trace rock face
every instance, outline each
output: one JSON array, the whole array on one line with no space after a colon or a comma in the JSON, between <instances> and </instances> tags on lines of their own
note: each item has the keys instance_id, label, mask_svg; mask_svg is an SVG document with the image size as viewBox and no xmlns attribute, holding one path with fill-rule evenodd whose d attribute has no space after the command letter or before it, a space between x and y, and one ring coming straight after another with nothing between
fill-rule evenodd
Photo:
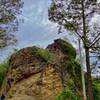
<instances>
[{"instance_id":1,"label":"rock face","mask_svg":"<svg viewBox=\"0 0 100 100\"><path fill-rule=\"evenodd\" d=\"M16 83L15 82L9 91L8 90L7 100L26 100L24 99L29 100L54 100L54 99L59 92L61 91L61 86L62 88L61 83L60 78L59 78L57 73L55 71L51 66L47 66L49 67L46 67L45 71L41 72L43 71L40 71L29 76L30 77L24 78L20 81ZM28 99L29 98L31 99Z\"/></svg>"},{"instance_id":2,"label":"rock face","mask_svg":"<svg viewBox=\"0 0 100 100\"><path fill-rule=\"evenodd\" d=\"M6 100L55 100L56 96L61 92L62 88L62 81L59 73L57 69L57 67L55 67L55 63L58 63L59 65L59 61L64 57L68 55L69 52L67 48L65 51L63 51L61 42L64 41L59 39L52 44L47 47L48 50L54 54L54 58L53 58L52 62L47 62L46 59L47 61L50 57L51 56L47 56L45 52L44 51L42 52L43 54L41 54L40 55L40 50L39 52L37 51L41 48L33 47L28 47L20 50L11 56L10 61L9 69L5 80L4 81L2 88L2 92L1 93L6 96ZM75 57L76 53L74 50L72 56ZM67 74L67 76L70 76L68 73ZM45 54L44 56L44 52Z\"/></svg>"}]
</instances>

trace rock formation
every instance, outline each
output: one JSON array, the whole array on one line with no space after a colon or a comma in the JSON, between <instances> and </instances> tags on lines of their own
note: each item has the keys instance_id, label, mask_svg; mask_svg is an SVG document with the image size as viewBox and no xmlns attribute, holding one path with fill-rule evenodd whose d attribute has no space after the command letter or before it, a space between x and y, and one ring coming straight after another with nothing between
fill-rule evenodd
<instances>
[{"instance_id":1,"label":"rock formation","mask_svg":"<svg viewBox=\"0 0 100 100\"><path fill-rule=\"evenodd\" d=\"M67 69L71 69L72 66L67 67L67 68L62 64L61 63L62 59L65 59L66 61L69 59L69 55L74 58L76 57L76 53L74 48L71 45L64 41L60 39L57 39L53 44L49 45L46 49L42 49L34 46L35 47L30 47L24 48L13 54L10 59L9 68L7 75L3 83L1 92L1 96L2 94L6 96L6 100L55 100L56 96L61 92L64 86L64 82L65 83L74 75L69 75L72 73ZM77 84L78 85L81 83ZM73 71L71 72L73 73Z\"/></svg>"}]
</instances>

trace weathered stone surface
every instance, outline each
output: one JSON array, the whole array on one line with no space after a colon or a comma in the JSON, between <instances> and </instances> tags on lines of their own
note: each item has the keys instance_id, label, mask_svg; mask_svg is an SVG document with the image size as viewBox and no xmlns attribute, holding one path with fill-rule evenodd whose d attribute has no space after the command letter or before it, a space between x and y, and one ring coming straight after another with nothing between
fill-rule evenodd
<instances>
[{"instance_id":1,"label":"weathered stone surface","mask_svg":"<svg viewBox=\"0 0 100 100\"><path fill-rule=\"evenodd\" d=\"M58 72L54 69L54 65L52 64L46 64L41 57L37 54L36 54L35 50L39 48L35 47L29 47L27 48L21 49L21 50L11 56L10 61L10 67L8 72L7 75L5 84L6 83L3 87L2 93L5 94L6 98L6 100L25 100L27 97L27 100L54 100L55 98L59 93L62 89L62 86L60 78ZM13 80L9 82L11 83L9 84L8 80ZM28 99L29 98L31 99Z\"/></svg>"},{"instance_id":2,"label":"weathered stone surface","mask_svg":"<svg viewBox=\"0 0 100 100\"><path fill-rule=\"evenodd\" d=\"M28 99L29 97L34 99L31 100L54 100L58 93L61 91L62 87L60 79L58 75L55 71L54 68L50 67L52 66L47 66L49 67L46 67L45 71L41 72L41 71L37 73L31 75L30 77L22 79L21 81L16 83L17 84L13 84L13 85L9 91L8 90L7 96L7 100L25 100L27 97L27 100L30 100ZM24 96L25 94L25 98Z\"/></svg>"},{"instance_id":3,"label":"weathered stone surface","mask_svg":"<svg viewBox=\"0 0 100 100\"><path fill-rule=\"evenodd\" d=\"M9 69L4 83L2 87L2 95L3 93L6 97L6 100L55 100L56 96L60 93L63 87L62 83L61 75L59 71L60 69L61 71L63 67L63 73L65 70L64 78L68 78L65 80L67 81L69 77L70 78L71 74L70 76L69 73L65 67L65 66L60 65L59 69L58 67L62 58L64 59L66 57L67 59L67 48L64 52L61 45L62 41L63 42L62 40L58 39L52 44L47 47L50 51L51 52L53 52L54 56L53 63L46 63L43 59L37 52L38 48L36 47L28 47L20 50L16 53L11 56L10 61ZM75 56L75 55L76 52L72 53L74 54L73 56ZM55 65L59 64L58 65L58 66ZM61 41L61 43L59 42Z\"/></svg>"}]
</instances>

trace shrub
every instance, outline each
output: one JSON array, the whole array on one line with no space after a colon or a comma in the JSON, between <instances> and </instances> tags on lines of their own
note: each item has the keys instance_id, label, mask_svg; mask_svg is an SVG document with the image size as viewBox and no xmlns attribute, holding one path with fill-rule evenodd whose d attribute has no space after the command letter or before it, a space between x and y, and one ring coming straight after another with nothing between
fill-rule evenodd
<instances>
[{"instance_id":1,"label":"shrub","mask_svg":"<svg viewBox=\"0 0 100 100\"><path fill-rule=\"evenodd\" d=\"M47 63L52 63L53 61L54 56L53 53L52 53L47 49L38 48L36 53Z\"/></svg>"},{"instance_id":2,"label":"shrub","mask_svg":"<svg viewBox=\"0 0 100 100\"><path fill-rule=\"evenodd\" d=\"M83 100L78 96L68 87L66 87L57 98L56 100Z\"/></svg>"},{"instance_id":3,"label":"shrub","mask_svg":"<svg viewBox=\"0 0 100 100\"><path fill-rule=\"evenodd\" d=\"M4 62L0 64L0 88L5 77L6 73L8 69L9 63L8 59L7 61L4 61Z\"/></svg>"},{"instance_id":4,"label":"shrub","mask_svg":"<svg viewBox=\"0 0 100 100\"><path fill-rule=\"evenodd\" d=\"M93 82L93 88L94 100L100 100L100 79L95 79Z\"/></svg>"},{"instance_id":5,"label":"shrub","mask_svg":"<svg viewBox=\"0 0 100 100\"><path fill-rule=\"evenodd\" d=\"M83 94L81 92L82 88L81 77L81 66L79 62L72 57L71 58L70 56L68 60L65 59L62 64L62 67L66 67L65 71L66 70L67 70L66 73L70 75L70 79L67 79L67 83L65 80L66 84L65 82L66 87L57 98L57 100L82 100L80 96L79 95ZM80 92L77 92L78 91Z\"/></svg>"},{"instance_id":6,"label":"shrub","mask_svg":"<svg viewBox=\"0 0 100 100\"><path fill-rule=\"evenodd\" d=\"M62 52L68 55L73 57L74 59L76 56L76 51L74 47L68 42L64 40L59 39L57 40L56 40L59 45L60 45Z\"/></svg>"}]
</instances>

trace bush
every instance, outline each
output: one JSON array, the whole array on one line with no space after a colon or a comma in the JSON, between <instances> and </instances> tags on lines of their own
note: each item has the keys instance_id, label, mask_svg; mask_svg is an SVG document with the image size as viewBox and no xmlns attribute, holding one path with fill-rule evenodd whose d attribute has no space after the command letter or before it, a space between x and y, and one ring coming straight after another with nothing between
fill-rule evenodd
<instances>
[{"instance_id":1,"label":"bush","mask_svg":"<svg viewBox=\"0 0 100 100\"><path fill-rule=\"evenodd\" d=\"M6 73L8 69L9 63L8 59L7 61L4 61L4 62L0 64L0 88L5 77Z\"/></svg>"},{"instance_id":2,"label":"bush","mask_svg":"<svg viewBox=\"0 0 100 100\"><path fill-rule=\"evenodd\" d=\"M59 45L60 45L62 52L68 55L73 57L74 59L76 56L76 51L74 47L68 42L64 40L59 39L57 40L56 40Z\"/></svg>"},{"instance_id":3,"label":"bush","mask_svg":"<svg viewBox=\"0 0 100 100\"><path fill-rule=\"evenodd\" d=\"M57 98L56 100L83 100L78 96L68 87L66 87Z\"/></svg>"},{"instance_id":4,"label":"bush","mask_svg":"<svg viewBox=\"0 0 100 100\"><path fill-rule=\"evenodd\" d=\"M53 61L54 56L53 53L52 53L47 49L38 48L36 53L47 63L52 63Z\"/></svg>"},{"instance_id":5,"label":"bush","mask_svg":"<svg viewBox=\"0 0 100 100\"><path fill-rule=\"evenodd\" d=\"M95 79L93 82L93 88L94 100L100 100L100 79Z\"/></svg>"}]
</instances>

